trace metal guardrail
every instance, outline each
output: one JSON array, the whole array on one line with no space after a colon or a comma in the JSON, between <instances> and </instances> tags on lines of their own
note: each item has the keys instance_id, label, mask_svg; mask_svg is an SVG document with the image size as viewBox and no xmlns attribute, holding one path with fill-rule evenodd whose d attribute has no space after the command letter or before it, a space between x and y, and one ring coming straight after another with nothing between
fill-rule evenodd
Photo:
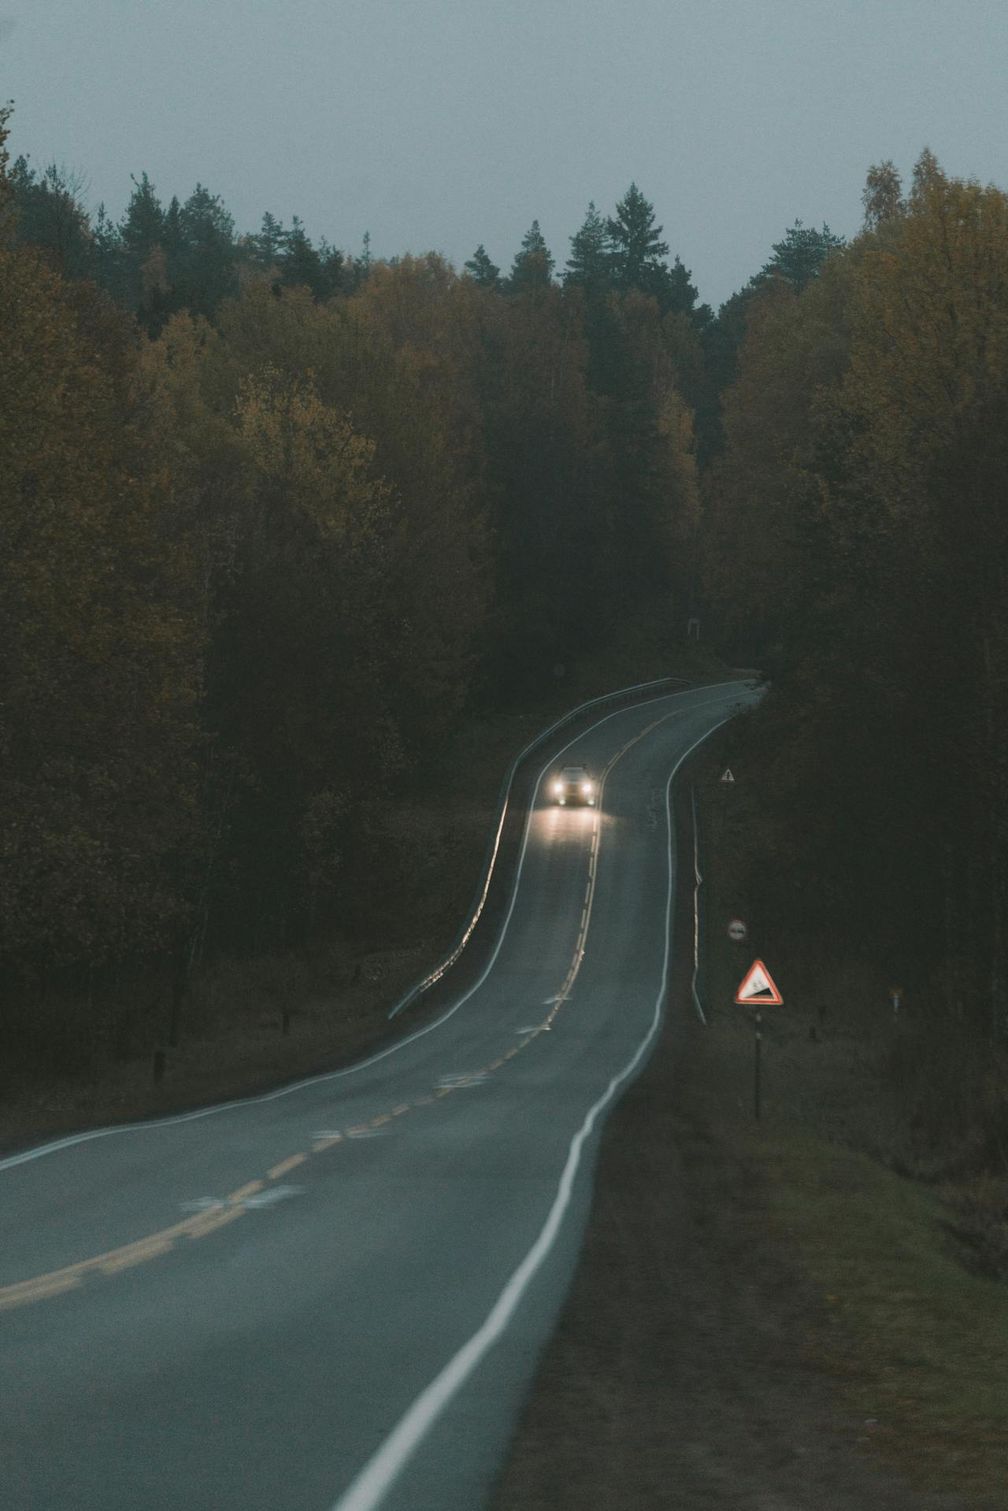
<instances>
[{"instance_id":1,"label":"metal guardrail","mask_svg":"<svg viewBox=\"0 0 1008 1511\"><path fill-rule=\"evenodd\" d=\"M515 777L522 763L554 735L594 709L623 700L630 702L641 701L641 694L652 693L658 695L657 689L678 687L687 688L693 685L687 678L666 677L620 689L587 701L570 710L527 744L515 757L503 780L498 798L500 815L496 830L489 844L481 872L484 878L475 895L468 921L459 932L447 958L411 989L388 1013L388 1019L392 1020L438 982L457 961L476 927L484 909L496 866Z\"/></svg>"}]
</instances>

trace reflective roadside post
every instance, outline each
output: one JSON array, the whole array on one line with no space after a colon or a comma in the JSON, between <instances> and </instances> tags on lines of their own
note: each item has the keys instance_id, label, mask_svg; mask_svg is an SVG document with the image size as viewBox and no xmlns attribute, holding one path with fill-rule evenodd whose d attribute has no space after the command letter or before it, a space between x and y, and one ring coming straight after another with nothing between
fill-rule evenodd
<instances>
[{"instance_id":1,"label":"reflective roadside post","mask_svg":"<svg viewBox=\"0 0 1008 1511\"><path fill-rule=\"evenodd\" d=\"M757 959L753 962L736 991L735 1000L736 1005L755 1007L754 1022L754 1114L757 1121L761 1116L761 1083L762 1005L783 1005L783 998L762 960Z\"/></svg>"},{"instance_id":2,"label":"reflective roadside post","mask_svg":"<svg viewBox=\"0 0 1008 1511\"><path fill-rule=\"evenodd\" d=\"M755 1012L754 1063L754 1114L756 1121L760 1120L761 1112L761 1054L762 1032L762 1018L761 1011L757 1008Z\"/></svg>"}]
</instances>

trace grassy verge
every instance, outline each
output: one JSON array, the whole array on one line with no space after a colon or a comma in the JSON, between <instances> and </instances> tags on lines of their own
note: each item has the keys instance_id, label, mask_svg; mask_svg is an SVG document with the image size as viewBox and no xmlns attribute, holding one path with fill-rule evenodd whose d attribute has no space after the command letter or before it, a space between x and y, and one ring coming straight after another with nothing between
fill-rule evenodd
<instances>
[{"instance_id":1,"label":"grassy verge","mask_svg":"<svg viewBox=\"0 0 1008 1511\"><path fill-rule=\"evenodd\" d=\"M884 1169L867 1156L796 1131L762 1141L757 1151L768 1177L771 1208L780 1231L798 1245L806 1269L821 1290L830 1313L808 1342L813 1358L840 1381L849 1406L864 1422L873 1449L896 1462L909 1479L923 1489L953 1489L974 1503L983 1498L999 1506L1008 1506L1008 1412L1005 1383L1008 1378L1008 1289L1002 1283L967 1273L948 1238L949 1208L934 1192Z\"/></svg>"},{"instance_id":2,"label":"grassy verge","mask_svg":"<svg viewBox=\"0 0 1008 1511\"><path fill-rule=\"evenodd\" d=\"M1004 1182L935 1185L908 1178L890 1167L909 1165L902 1109L885 1072L900 1030L885 1007L885 985L857 967L802 959L799 951L755 928L741 948L728 941L727 920L748 914L749 902L738 882L756 830L750 797L742 781L726 791L718 779L732 751L711 753L697 779L706 899L705 984L710 1026L704 1053L714 1063L722 1103L718 1128L739 1156L760 1172L771 1229L812 1283L821 1305L805 1337L808 1359L837 1383L842 1403L863 1425L861 1441L866 1451L897 1468L918 1490L955 1492L970 1506L1008 1507L1008 1289L992 1264L977 1264L976 1245L963 1243L963 1211L1001 1209L988 1226L1001 1231L1006 1206ZM734 989L753 955L763 957L786 997L784 1007L764 1009L764 1116L758 1125L752 1116L753 1034L746 1012L732 1005Z\"/></svg>"}]
</instances>

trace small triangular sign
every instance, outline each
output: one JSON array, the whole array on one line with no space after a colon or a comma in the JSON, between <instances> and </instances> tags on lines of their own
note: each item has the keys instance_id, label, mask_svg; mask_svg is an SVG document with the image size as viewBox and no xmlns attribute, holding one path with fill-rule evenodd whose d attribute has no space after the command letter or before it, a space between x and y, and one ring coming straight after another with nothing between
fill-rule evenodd
<instances>
[{"instance_id":1,"label":"small triangular sign","mask_svg":"<svg viewBox=\"0 0 1008 1511\"><path fill-rule=\"evenodd\" d=\"M719 781L724 784L733 784L735 780L730 768L726 768Z\"/></svg>"},{"instance_id":2,"label":"small triangular sign","mask_svg":"<svg viewBox=\"0 0 1008 1511\"><path fill-rule=\"evenodd\" d=\"M737 989L734 1002L739 1005L783 1005L783 998L763 962L757 958L751 966Z\"/></svg>"}]
</instances>

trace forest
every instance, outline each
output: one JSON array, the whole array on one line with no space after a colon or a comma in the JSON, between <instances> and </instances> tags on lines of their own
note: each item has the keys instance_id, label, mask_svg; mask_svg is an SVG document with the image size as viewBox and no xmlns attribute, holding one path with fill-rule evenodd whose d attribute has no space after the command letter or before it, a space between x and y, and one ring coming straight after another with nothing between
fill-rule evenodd
<instances>
[{"instance_id":1,"label":"forest","mask_svg":"<svg viewBox=\"0 0 1008 1511\"><path fill-rule=\"evenodd\" d=\"M765 924L825 960L852 952L904 982L925 1023L974 1046L968 1086L991 1099L991 1136L1008 1155L1008 1126L989 1069L1005 1038L1008 803L1008 513L1008 198L998 189L948 177L925 148L906 188L888 160L867 170L863 229L852 241L794 222L745 286L715 313L705 304L636 183L608 214L591 204L561 266L534 220L505 273L480 245L460 271L436 253L383 260L341 251L266 213L258 234L239 234L221 199L202 186L166 204L141 173L120 223L88 212L73 174L12 159L7 110L0 119L0 527L0 987L5 1047L21 1042L39 996L57 989L72 1004L82 1043L102 984L155 971L180 984L209 957L298 947L333 928L369 928L412 840L396 826L396 805L422 792L438 753L476 711L533 697L559 665L589 660L630 623L647 620L678 645L694 615L727 665L759 666L771 691L745 733L761 775L761 841L774 860L750 880Z\"/></svg>"}]
</instances>

